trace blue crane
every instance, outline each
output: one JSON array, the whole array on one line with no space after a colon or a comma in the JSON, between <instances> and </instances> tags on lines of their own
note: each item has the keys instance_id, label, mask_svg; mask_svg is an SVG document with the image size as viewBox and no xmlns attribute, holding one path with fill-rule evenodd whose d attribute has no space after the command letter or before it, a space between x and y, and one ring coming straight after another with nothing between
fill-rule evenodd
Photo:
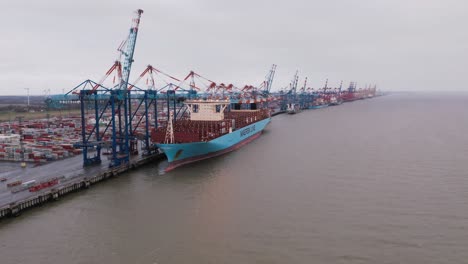
<instances>
[{"instance_id":1,"label":"blue crane","mask_svg":"<svg viewBox=\"0 0 468 264\"><path fill-rule=\"evenodd\" d=\"M296 72L291 83L290 90L288 93L291 95L291 100L293 101L289 103L296 103L297 97L296 99L297 91L297 87L299 78L298 73L298 71L296 71Z\"/></svg>"},{"instance_id":2,"label":"blue crane","mask_svg":"<svg viewBox=\"0 0 468 264\"><path fill-rule=\"evenodd\" d=\"M266 81L263 92L264 95L269 95L271 90L272 85L276 70L277 65L273 64L271 69L266 77Z\"/></svg>"},{"instance_id":3,"label":"blue crane","mask_svg":"<svg viewBox=\"0 0 468 264\"><path fill-rule=\"evenodd\" d=\"M136 10L136 17L132 21L132 26L130 30L128 38L119 46L118 51L123 55L123 59L122 65L123 65L121 82L119 86L119 90L127 90L129 79L131 68L133 61L133 57L135 49L136 42L138 31L141 15L144 11L141 9Z\"/></svg>"},{"instance_id":4,"label":"blue crane","mask_svg":"<svg viewBox=\"0 0 468 264\"><path fill-rule=\"evenodd\" d=\"M112 146L113 150L112 157L113 162L112 166L117 166L123 163L129 162L130 154L130 140L133 139L132 126L130 115L132 113L131 106L131 98L128 90L129 86L129 79L136 43L141 16L143 9L138 9L135 16L132 21L132 25L129 32L128 38L119 46L118 50L121 54L122 74L121 82L118 86L118 89L113 91L112 106L112 129L113 133L112 138ZM117 141L115 113L118 113L119 137L120 139L118 143ZM124 127L124 131L121 131L122 118L121 117L121 109L122 107L124 112L123 114L124 118L123 123ZM119 152L117 155L117 143L119 147ZM118 109L114 109L116 105Z\"/></svg>"}]
</instances>

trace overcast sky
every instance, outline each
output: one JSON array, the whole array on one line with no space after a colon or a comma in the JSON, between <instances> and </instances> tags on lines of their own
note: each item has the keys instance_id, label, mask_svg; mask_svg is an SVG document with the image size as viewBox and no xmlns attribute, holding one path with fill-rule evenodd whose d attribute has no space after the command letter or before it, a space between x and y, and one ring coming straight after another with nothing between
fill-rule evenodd
<instances>
[{"instance_id":1,"label":"overcast sky","mask_svg":"<svg viewBox=\"0 0 468 264\"><path fill-rule=\"evenodd\" d=\"M244 0L139 0L127 1L105 0L83 0L77 1L55 0L29 1L19 0L11 1L1 0L0 7L0 90L2 95L26 94L25 88L30 88L32 94L43 94L44 89L50 89L52 93L66 92L85 79L99 80L118 56L116 49L127 36L134 10L140 8L144 10L142 17L130 80L133 80L150 64L177 77L184 77L191 69L217 82L232 83L239 85L261 83L273 63L278 65L273 90L287 86L297 68L301 76L300 84L306 75L312 88L322 87L327 77L331 86L337 86L342 79L346 84L353 80L362 85L376 83L381 90L463 90L468 71L468 1L456 0L329 0L325 1L305 0L272 1Z\"/></svg>"}]
</instances>

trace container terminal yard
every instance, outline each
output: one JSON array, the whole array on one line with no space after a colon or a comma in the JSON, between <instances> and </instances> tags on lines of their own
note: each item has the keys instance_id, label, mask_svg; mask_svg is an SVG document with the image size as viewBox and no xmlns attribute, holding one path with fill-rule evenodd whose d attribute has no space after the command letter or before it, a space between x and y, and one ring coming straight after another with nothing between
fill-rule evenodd
<instances>
[{"instance_id":1,"label":"container terminal yard","mask_svg":"<svg viewBox=\"0 0 468 264\"><path fill-rule=\"evenodd\" d=\"M69 118L65 119L53 118L49 120L35 120L8 122L0 123L0 160L5 161L16 161L31 162L37 164L42 164L50 161L57 160L81 154L81 149L74 148L73 144L79 140L81 128L78 118Z\"/></svg>"},{"instance_id":2,"label":"container terminal yard","mask_svg":"<svg viewBox=\"0 0 468 264\"><path fill-rule=\"evenodd\" d=\"M298 114L302 111L334 106L347 102L375 97L377 93L375 85L367 85L359 89L356 82L352 82L345 89L342 81L338 87L330 87L327 79L321 88L310 88L307 77L299 88L299 72L295 74L290 83L278 92L271 90L277 66L273 64L264 81L257 85L247 85L240 87L234 85L215 82L193 71L184 78L176 78L150 65L131 84L129 80L140 20L144 10L137 10L127 39L119 46L120 59L113 63L100 81L85 80L67 93L47 96L47 109L62 109L73 108L79 110L80 115L68 117L54 117L36 120L17 120L0 123L0 162L8 163L8 169L0 170L0 217L15 216L25 209L58 199L67 193L75 191L139 166L166 158L170 161L184 155L179 152L169 158L164 148L170 149L173 144L197 144L228 136L237 130L240 138L254 131L257 137L272 116L283 113ZM249 140L239 141L237 145L230 145L215 151L220 155L253 140L253 135ZM194 160L209 158L211 155L199 155ZM200 119L194 120L193 116L208 118L219 117L219 119ZM261 120L266 120L259 131L258 125ZM202 111L209 111L211 115L204 115ZM176 166L188 163L183 161Z\"/></svg>"}]
</instances>

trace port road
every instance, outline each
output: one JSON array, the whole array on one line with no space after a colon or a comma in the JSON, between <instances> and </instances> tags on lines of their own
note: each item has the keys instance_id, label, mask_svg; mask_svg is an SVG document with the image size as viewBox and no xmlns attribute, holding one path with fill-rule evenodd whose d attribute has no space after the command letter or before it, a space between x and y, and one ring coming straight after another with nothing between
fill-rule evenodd
<instances>
[{"instance_id":1,"label":"port road","mask_svg":"<svg viewBox=\"0 0 468 264\"><path fill-rule=\"evenodd\" d=\"M21 168L18 162L18 168L5 172L0 173L0 178L5 178L8 180L0 183L0 208L1 208L15 202L20 201L39 194L50 192L51 189L63 185L68 184L73 181L78 181L83 179L87 175L91 175L96 174L107 169L109 165L109 161L106 156L104 156L101 164L87 167L83 167L82 156L81 155L53 162L39 166L29 166L26 168ZM7 184L12 182L19 181L25 182L34 180L38 183L47 181L55 178L61 178L58 185L50 188L45 188L36 192L31 192L27 189L13 193L12 190L19 189L22 187L21 185L8 188Z\"/></svg>"}]
</instances>

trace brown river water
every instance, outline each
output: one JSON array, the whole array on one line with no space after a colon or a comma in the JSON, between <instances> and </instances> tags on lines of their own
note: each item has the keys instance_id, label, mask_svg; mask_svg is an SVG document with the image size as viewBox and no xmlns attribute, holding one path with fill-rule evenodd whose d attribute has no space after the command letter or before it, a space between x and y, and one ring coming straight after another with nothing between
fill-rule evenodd
<instances>
[{"instance_id":1,"label":"brown river water","mask_svg":"<svg viewBox=\"0 0 468 264\"><path fill-rule=\"evenodd\" d=\"M165 163L151 164L80 192L64 197L60 201L24 212L21 216L0 221L0 264L38 263L267 263L468 263L468 94L408 93L390 95L297 114L276 116L261 137L240 149L222 156L162 173Z\"/></svg>"}]
</instances>

